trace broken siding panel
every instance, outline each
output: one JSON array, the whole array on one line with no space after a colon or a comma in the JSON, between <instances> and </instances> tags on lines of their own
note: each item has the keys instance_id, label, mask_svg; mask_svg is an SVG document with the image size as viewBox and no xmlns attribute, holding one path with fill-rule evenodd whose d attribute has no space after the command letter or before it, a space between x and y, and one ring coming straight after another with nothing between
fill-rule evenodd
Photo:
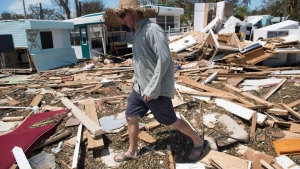
<instances>
[{"instance_id":1,"label":"broken siding panel","mask_svg":"<svg viewBox=\"0 0 300 169\"><path fill-rule=\"evenodd\" d=\"M50 30L52 33L53 42L54 48L63 48L62 33L62 31L60 30Z\"/></svg>"},{"instance_id":2,"label":"broken siding panel","mask_svg":"<svg viewBox=\"0 0 300 169\"><path fill-rule=\"evenodd\" d=\"M29 29L30 26L28 22L20 21L15 21L11 22L0 22L0 35L9 34L10 34L13 36L14 46L17 47L26 47L28 46L27 42L26 29Z\"/></svg>"},{"instance_id":3,"label":"broken siding panel","mask_svg":"<svg viewBox=\"0 0 300 169\"><path fill-rule=\"evenodd\" d=\"M36 54L32 54L37 70L37 71L41 71L55 68L71 64L77 62L77 57L76 59L75 53L73 48L64 48L62 49L57 49L53 51L49 52L45 52Z\"/></svg>"}]
</instances>

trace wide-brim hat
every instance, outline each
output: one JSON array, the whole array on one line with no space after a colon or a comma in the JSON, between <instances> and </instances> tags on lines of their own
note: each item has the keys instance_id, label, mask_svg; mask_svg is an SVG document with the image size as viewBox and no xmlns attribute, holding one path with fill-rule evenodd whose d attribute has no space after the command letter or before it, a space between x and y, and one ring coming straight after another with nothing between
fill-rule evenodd
<instances>
[{"instance_id":1,"label":"wide-brim hat","mask_svg":"<svg viewBox=\"0 0 300 169\"><path fill-rule=\"evenodd\" d=\"M111 27L119 27L123 25L124 24L119 16L120 16L120 14L126 11L134 11L143 13L143 16L146 18L153 18L157 16L157 13L155 9L150 6L145 6L147 7L140 6L138 0L120 0L119 5L118 3L118 8L112 9L114 8L107 8L103 17L104 17L105 23L107 25Z\"/></svg>"}]
</instances>

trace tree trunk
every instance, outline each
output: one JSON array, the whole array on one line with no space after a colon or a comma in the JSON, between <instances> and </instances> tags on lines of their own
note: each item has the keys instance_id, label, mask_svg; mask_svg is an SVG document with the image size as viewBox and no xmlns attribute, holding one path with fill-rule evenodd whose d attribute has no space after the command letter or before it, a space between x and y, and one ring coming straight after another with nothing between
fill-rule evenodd
<instances>
[{"instance_id":1,"label":"tree trunk","mask_svg":"<svg viewBox=\"0 0 300 169\"><path fill-rule=\"evenodd\" d=\"M67 15L67 19L68 19L72 18L70 16L70 11L68 5L68 0L59 0L60 4L60 6L62 6L65 11L66 15Z\"/></svg>"},{"instance_id":2,"label":"tree trunk","mask_svg":"<svg viewBox=\"0 0 300 169\"><path fill-rule=\"evenodd\" d=\"M80 17L80 10L78 2L78 0L74 0L76 9L76 17Z\"/></svg>"}]
</instances>

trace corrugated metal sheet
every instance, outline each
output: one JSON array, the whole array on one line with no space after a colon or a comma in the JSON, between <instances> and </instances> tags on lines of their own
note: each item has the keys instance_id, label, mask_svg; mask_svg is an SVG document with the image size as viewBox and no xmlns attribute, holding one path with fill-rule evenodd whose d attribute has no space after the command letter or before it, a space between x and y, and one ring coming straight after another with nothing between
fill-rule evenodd
<instances>
[{"instance_id":1,"label":"corrugated metal sheet","mask_svg":"<svg viewBox=\"0 0 300 169\"><path fill-rule=\"evenodd\" d=\"M26 33L26 29L29 29L30 27L29 23L24 21L13 21L11 22L0 22L0 35L8 34L12 34L13 36L14 46L17 47L28 47Z\"/></svg>"},{"instance_id":2,"label":"corrugated metal sheet","mask_svg":"<svg viewBox=\"0 0 300 169\"><path fill-rule=\"evenodd\" d=\"M40 71L47 70L51 69L68 65L78 62L73 48L65 48L63 49L57 49L53 51L49 52L45 52L37 54L34 54L32 55L38 72Z\"/></svg>"}]
</instances>

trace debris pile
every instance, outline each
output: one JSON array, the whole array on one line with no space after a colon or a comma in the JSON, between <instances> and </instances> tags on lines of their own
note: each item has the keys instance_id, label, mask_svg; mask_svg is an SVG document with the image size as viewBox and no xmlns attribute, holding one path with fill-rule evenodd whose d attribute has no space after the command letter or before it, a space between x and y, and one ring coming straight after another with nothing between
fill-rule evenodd
<instances>
[{"instance_id":1,"label":"debris pile","mask_svg":"<svg viewBox=\"0 0 300 169\"><path fill-rule=\"evenodd\" d=\"M186 121L198 133L208 140L211 148L207 155L197 163L189 163L186 157L193 146L191 140L179 132L159 124L149 111L145 117L140 119L139 147L141 155L140 159L121 163L114 162L113 158L117 153L128 150L128 135L125 117L126 99L131 90L130 84L133 73L132 60L127 56L111 56L105 55L81 62L72 67L66 67L45 71L30 75L8 74L1 74L0 83L0 138L3 148L0 155L1 162L7 167L21 165L36 168L152 168L234 168L238 169L249 168L299 168L300 161L299 150L300 128L298 123L300 118L300 87L299 67L287 67L283 65L276 67L264 66L262 62L270 59L283 49L288 50L298 50L298 40L290 36L283 38L268 38L255 42L241 42L235 33L230 33L215 35L211 29L209 33L193 32L169 41L174 65L176 97L172 101L178 117Z\"/></svg>"}]
</instances>

